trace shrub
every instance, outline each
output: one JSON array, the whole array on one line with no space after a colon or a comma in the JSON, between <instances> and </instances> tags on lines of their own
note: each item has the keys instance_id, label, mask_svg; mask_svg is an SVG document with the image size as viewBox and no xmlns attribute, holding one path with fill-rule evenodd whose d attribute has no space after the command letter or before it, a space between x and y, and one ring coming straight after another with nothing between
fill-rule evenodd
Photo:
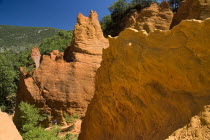
<instances>
[{"instance_id":1,"label":"shrub","mask_svg":"<svg viewBox=\"0 0 210 140\"><path fill-rule=\"evenodd\" d=\"M75 123L76 119L78 119L79 118L77 114L74 114L70 116L69 114L65 113L64 114L64 118L65 122L70 123Z\"/></svg>"},{"instance_id":2,"label":"shrub","mask_svg":"<svg viewBox=\"0 0 210 140\"><path fill-rule=\"evenodd\" d=\"M67 133L63 139L64 140L77 140L78 139L78 135L74 135L70 133Z\"/></svg>"},{"instance_id":3,"label":"shrub","mask_svg":"<svg viewBox=\"0 0 210 140\"><path fill-rule=\"evenodd\" d=\"M50 131L45 130L45 129L40 126L39 127L39 123L45 119L46 118L42 116L37 108L36 109L34 105L31 105L25 102L21 102L19 106L21 115L22 126L21 133L23 137L24 140L60 140L59 136L58 138L59 131L60 133L60 129L59 127L55 127Z\"/></svg>"},{"instance_id":4,"label":"shrub","mask_svg":"<svg viewBox=\"0 0 210 140\"><path fill-rule=\"evenodd\" d=\"M34 127L32 128L27 132L22 135L24 140L59 140L60 138L56 136L53 132L44 130L42 127Z\"/></svg>"},{"instance_id":5,"label":"shrub","mask_svg":"<svg viewBox=\"0 0 210 140\"><path fill-rule=\"evenodd\" d=\"M21 115L22 129L23 132L27 132L28 131L32 128L38 126L39 122L43 121L45 119L42 115L41 116L39 110L37 108L36 109L34 105L31 105L25 102L21 102L19 105Z\"/></svg>"}]
</instances>

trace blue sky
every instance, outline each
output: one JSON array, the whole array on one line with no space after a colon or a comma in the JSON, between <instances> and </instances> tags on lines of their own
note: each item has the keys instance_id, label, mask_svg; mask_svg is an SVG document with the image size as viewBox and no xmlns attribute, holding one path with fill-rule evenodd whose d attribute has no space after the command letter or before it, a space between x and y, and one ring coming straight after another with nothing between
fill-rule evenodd
<instances>
[{"instance_id":1,"label":"blue sky","mask_svg":"<svg viewBox=\"0 0 210 140\"><path fill-rule=\"evenodd\" d=\"M106 9L116 0L0 0L0 25L11 25L22 26L45 27L53 27L55 28L68 30L73 29L76 22L76 18L79 12L83 13L85 16L89 16L89 11L92 10L96 11L99 15L99 19L100 19L105 15L109 14L109 11Z\"/></svg>"}]
</instances>

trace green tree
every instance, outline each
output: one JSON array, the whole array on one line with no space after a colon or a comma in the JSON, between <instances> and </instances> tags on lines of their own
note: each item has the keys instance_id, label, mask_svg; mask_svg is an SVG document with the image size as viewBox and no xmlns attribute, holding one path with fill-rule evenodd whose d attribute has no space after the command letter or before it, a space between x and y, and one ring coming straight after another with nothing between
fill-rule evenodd
<instances>
[{"instance_id":1,"label":"green tree","mask_svg":"<svg viewBox=\"0 0 210 140\"><path fill-rule=\"evenodd\" d=\"M175 12L177 12L179 6L182 0L169 0L168 2L172 11Z\"/></svg>"},{"instance_id":2,"label":"green tree","mask_svg":"<svg viewBox=\"0 0 210 140\"><path fill-rule=\"evenodd\" d=\"M115 2L108 8L111 14L111 17L113 21L121 19L123 17L124 13L127 9L129 6L129 5L126 0L118 0Z\"/></svg>"},{"instance_id":3,"label":"green tree","mask_svg":"<svg viewBox=\"0 0 210 140\"><path fill-rule=\"evenodd\" d=\"M15 105L15 103L17 87L19 83L19 69L22 65L22 67L26 67L32 63L33 62L28 59L30 53L29 51L25 51L15 52L11 50L2 50L0 54L0 104L1 110L6 112L9 113L13 113Z\"/></svg>"},{"instance_id":4,"label":"green tree","mask_svg":"<svg viewBox=\"0 0 210 140\"><path fill-rule=\"evenodd\" d=\"M41 53L42 54L47 55L53 51L53 50L57 50L61 52L63 52L67 46L69 46L71 42L73 34L72 31L59 31L56 36L49 38L44 39L39 47L39 49Z\"/></svg>"},{"instance_id":5,"label":"green tree","mask_svg":"<svg viewBox=\"0 0 210 140\"><path fill-rule=\"evenodd\" d=\"M139 10L144 9L142 8L149 7L150 6L152 2L156 2L157 4L157 1L155 0L131 0L130 5L131 7L136 9Z\"/></svg>"},{"instance_id":6,"label":"green tree","mask_svg":"<svg viewBox=\"0 0 210 140\"><path fill-rule=\"evenodd\" d=\"M0 55L0 105L2 110L5 111L9 108L6 107L10 104L10 101L6 98L10 95L14 95L17 87L16 86L14 83L14 79L16 78L16 73L14 69L13 64L11 60L12 59L10 54L5 53Z\"/></svg>"},{"instance_id":7,"label":"green tree","mask_svg":"<svg viewBox=\"0 0 210 140\"><path fill-rule=\"evenodd\" d=\"M36 127L38 126L39 122L43 121L44 119L44 117L42 115L41 116L39 111L36 107L35 109L35 105L31 105L25 102L21 102L19 105L21 116L22 127L22 131L25 132L30 131L31 128Z\"/></svg>"},{"instance_id":8,"label":"green tree","mask_svg":"<svg viewBox=\"0 0 210 140\"><path fill-rule=\"evenodd\" d=\"M103 31L105 37L108 37L106 36L111 35L112 30L111 26L112 28L113 22L110 15L107 15L103 17L100 21L101 27Z\"/></svg>"},{"instance_id":9,"label":"green tree","mask_svg":"<svg viewBox=\"0 0 210 140\"><path fill-rule=\"evenodd\" d=\"M42 121L46 118L41 115L38 109L33 105L31 105L25 102L21 102L19 105L21 116L22 127L21 130L22 133L21 133L24 140L60 140L59 136L58 138L58 134L60 130L60 129L55 128L50 131L45 130L44 128L39 125L41 121Z\"/></svg>"},{"instance_id":10,"label":"green tree","mask_svg":"<svg viewBox=\"0 0 210 140\"><path fill-rule=\"evenodd\" d=\"M32 127L30 130L22 135L23 139L24 140L60 140L60 138L55 135L57 134L55 134L50 131L43 130L45 129L41 127Z\"/></svg>"}]
</instances>

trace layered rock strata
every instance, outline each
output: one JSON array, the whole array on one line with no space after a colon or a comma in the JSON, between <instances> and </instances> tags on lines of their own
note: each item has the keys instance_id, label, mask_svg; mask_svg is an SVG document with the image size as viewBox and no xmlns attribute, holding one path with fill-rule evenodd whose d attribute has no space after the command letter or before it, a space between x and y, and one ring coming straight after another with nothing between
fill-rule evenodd
<instances>
[{"instance_id":1,"label":"layered rock strata","mask_svg":"<svg viewBox=\"0 0 210 140\"><path fill-rule=\"evenodd\" d=\"M55 50L48 56L44 55L41 62L39 67L31 74L23 72L25 71L21 67L21 75L19 89L17 95L17 106L22 101L28 102L37 106L43 113L52 118L48 118L48 122L45 124L48 124L54 120L56 120L61 124L64 120L64 114L66 113L71 115L76 113L79 117L83 117L86 111L88 105L94 94L95 87L94 83L94 79L97 68L100 66L102 51L102 49L108 47L108 40L104 38L101 29L100 25L98 21L98 17L97 12L91 11L90 16L86 17L81 14L78 15L77 22L74 32L72 45L68 47L64 53ZM16 107L15 120L16 124L20 123L18 120L20 116L18 107Z\"/></svg>"},{"instance_id":2,"label":"layered rock strata","mask_svg":"<svg viewBox=\"0 0 210 140\"><path fill-rule=\"evenodd\" d=\"M178 9L177 13L175 14L171 24L171 28L172 28L177 25L183 20L190 19L194 19L203 20L209 17L210 17L210 0L185 0L183 1L182 1L179 8Z\"/></svg>"},{"instance_id":3,"label":"layered rock strata","mask_svg":"<svg viewBox=\"0 0 210 140\"><path fill-rule=\"evenodd\" d=\"M104 140L108 139L121 140L135 139L142 140L159 140L167 138L173 132L187 124L191 117L199 113L204 105L210 104L210 45L210 18L204 21L194 20L182 21L179 25L168 31L162 31L156 30L148 35L144 30L139 31L132 29L127 29L120 33L119 37L109 38L110 47L103 51L103 59L101 65L96 74L96 92L89 106L82 124L81 133L79 137L80 140L93 140L97 139Z\"/></svg>"}]
</instances>

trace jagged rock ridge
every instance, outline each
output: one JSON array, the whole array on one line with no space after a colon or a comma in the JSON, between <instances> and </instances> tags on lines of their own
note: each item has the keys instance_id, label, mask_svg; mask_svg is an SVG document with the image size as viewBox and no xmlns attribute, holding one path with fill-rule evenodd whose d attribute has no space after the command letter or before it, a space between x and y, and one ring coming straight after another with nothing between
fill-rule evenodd
<instances>
[{"instance_id":1,"label":"jagged rock ridge","mask_svg":"<svg viewBox=\"0 0 210 140\"><path fill-rule=\"evenodd\" d=\"M157 30L148 34L144 30L139 31L132 29L126 29L117 37L109 39L110 47L104 50L102 63L96 74L96 92L89 106L82 124L81 133L79 137L80 140L106 139L125 140L129 139L150 140L159 140L167 138L172 132L186 124L191 117L199 113L203 106L210 104L210 89L209 85L210 81L210 45L210 19L203 21L196 20L182 21L180 24L169 31L161 31Z\"/></svg>"},{"instance_id":2,"label":"jagged rock ridge","mask_svg":"<svg viewBox=\"0 0 210 140\"><path fill-rule=\"evenodd\" d=\"M80 117L83 117L86 111L88 105L94 94L94 79L97 68L100 66L101 59L102 49L108 47L108 40L104 38L101 29L100 25L98 21L98 17L97 12L91 11L90 16L86 17L81 14L78 15L77 22L74 32L72 45L67 48L64 53L55 50L48 56L44 55L41 59L42 60L35 70L32 74L24 72L24 68L21 68L21 75L19 89L17 95L17 103L15 115L14 120L17 125L20 123L19 120L20 115L19 113L18 104L22 101L28 102L35 105L45 114L49 117L46 125L56 119L58 123L62 123L64 119L64 113L72 114L76 114ZM37 49L32 49L32 56L34 56L35 63L38 64L37 59L38 54Z\"/></svg>"}]
</instances>

